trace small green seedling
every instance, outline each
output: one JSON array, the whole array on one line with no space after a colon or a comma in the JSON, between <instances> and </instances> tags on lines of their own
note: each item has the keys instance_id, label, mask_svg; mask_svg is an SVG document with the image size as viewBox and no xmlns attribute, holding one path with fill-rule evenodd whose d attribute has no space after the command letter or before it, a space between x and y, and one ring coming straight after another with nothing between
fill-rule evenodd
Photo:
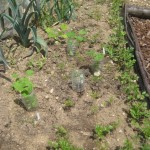
<instances>
[{"instance_id":1,"label":"small green seedling","mask_svg":"<svg viewBox=\"0 0 150 150\"><path fill-rule=\"evenodd\" d=\"M24 105L28 111L29 110L36 108L38 104L37 101L35 94L33 92L33 87L34 87L32 82L30 81L29 76L33 75L33 71L31 70L27 70L26 72L26 76L24 77L20 77L16 74L13 74L13 77L15 80L12 85L13 89L17 92L20 93L21 97L21 100Z\"/></svg>"},{"instance_id":2,"label":"small green seedling","mask_svg":"<svg viewBox=\"0 0 150 150\"><path fill-rule=\"evenodd\" d=\"M75 105L74 101L71 99L66 99L64 103L64 109L69 109Z\"/></svg>"},{"instance_id":3,"label":"small green seedling","mask_svg":"<svg viewBox=\"0 0 150 150\"><path fill-rule=\"evenodd\" d=\"M56 141L49 141L48 144L50 149L55 150L84 150L79 148L78 148L72 145L67 139L62 138Z\"/></svg>"},{"instance_id":4,"label":"small green seedling","mask_svg":"<svg viewBox=\"0 0 150 150\"><path fill-rule=\"evenodd\" d=\"M79 42L79 43L82 42L83 42L87 40L85 36L86 36L87 32L86 30L82 29L77 32L73 31L71 31L66 33L67 38L69 39L73 39Z\"/></svg>"},{"instance_id":5,"label":"small green seedling","mask_svg":"<svg viewBox=\"0 0 150 150\"><path fill-rule=\"evenodd\" d=\"M56 127L56 135L59 137L66 137L68 132L67 131L63 126L60 126Z\"/></svg>"},{"instance_id":6,"label":"small green seedling","mask_svg":"<svg viewBox=\"0 0 150 150\"><path fill-rule=\"evenodd\" d=\"M94 50L89 50L89 52L88 50L86 54L91 57L91 58L93 62L93 64L91 66L92 72L98 71L101 67L102 69L102 66L100 66L100 62L104 59L104 54L100 53L101 52L97 52Z\"/></svg>"},{"instance_id":7,"label":"small green seedling","mask_svg":"<svg viewBox=\"0 0 150 150\"><path fill-rule=\"evenodd\" d=\"M91 96L93 99L98 99L99 97L99 93L96 91L92 91Z\"/></svg>"},{"instance_id":8,"label":"small green seedling","mask_svg":"<svg viewBox=\"0 0 150 150\"><path fill-rule=\"evenodd\" d=\"M95 135L97 139L101 140L109 133L116 129L117 123L113 122L115 123L112 123L108 125L96 125L94 132L94 136Z\"/></svg>"},{"instance_id":9,"label":"small green seedling","mask_svg":"<svg viewBox=\"0 0 150 150\"><path fill-rule=\"evenodd\" d=\"M48 144L48 148L54 150L83 150L79 148L78 148L71 144L69 140L68 139L68 132L63 126L59 126L57 127L56 128L56 133L57 137L56 141L49 141Z\"/></svg>"},{"instance_id":10,"label":"small green seedling","mask_svg":"<svg viewBox=\"0 0 150 150\"><path fill-rule=\"evenodd\" d=\"M30 77L33 73L33 71L31 70L27 70L26 73L26 77L20 77L16 74L11 75L13 76L14 79L15 77L15 81L12 86L13 86L14 90L17 92L18 92L24 97L32 93L33 89L33 84L29 79L29 75Z\"/></svg>"},{"instance_id":11,"label":"small green seedling","mask_svg":"<svg viewBox=\"0 0 150 150\"><path fill-rule=\"evenodd\" d=\"M92 114L96 114L98 112L99 108L100 107L96 105L92 105L91 108L91 112Z\"/></svg>"},{"instance_id":12,"label":"small green seedling","mask_svg":"<svg viewBox=\"0 0 150 150\"><path fill-rule=\"evenodd\" d=\"M57 41L61 40L59 39L61 38L65 38L63 39L67 38L67 37L65 33L66 33L68 29L68 25L64 23L63 23L61 24L60 25L60 29L56 29L52 27L45 28L45 30L47 33L49 38L53 39Z\"/></svg>"},{"instance_id":13,"label":"small green seedling","mask_svg":"<svg viewBox=\"0 0 150 150\"><path fill-rule=\"evenodd\" d=\"M40 58L36 61L34 61L34 59L29 60L27 64L27 67L30 69L35 69L36 67L37 70L41 70L45 64L46 63L46 59L47 58L43 57L41 58Z\"/></svg>"},{"instance_id":14,"label":"small green seedling","mask_svg":"<svg viewBox=\"0 0 150 150\"><path fill-rule=\"evenodd\" d=\"M134 150L132 142L128 139L124 142L123 148L122 146L119 150Z\"/></svg>"}]
</instances>

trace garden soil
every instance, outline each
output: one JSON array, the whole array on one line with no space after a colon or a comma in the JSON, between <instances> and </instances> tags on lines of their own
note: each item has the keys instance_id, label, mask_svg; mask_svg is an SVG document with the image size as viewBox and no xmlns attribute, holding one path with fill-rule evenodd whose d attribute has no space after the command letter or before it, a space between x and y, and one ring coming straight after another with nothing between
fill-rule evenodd
<instances>
[{"instance_id":1,"label":"garden soil","mask_svg":"<svg viewBox=\"0 0 150 150\"><path fill-rule=\"evenodd\" d=\"M150 50L149 52L150 46L150 20L148 19L142 19L134 17L131 18L132 22L137 38L139 42L140 50L143 60L142 64L144 65L145 71L146 71L148 76L150 75ZM149 82L150 84L150 81Z\"/></svg>"},{"instance_id":2,"label":"garden soil","mask_svg":"<svg viewBox=\"0 0 150 150\"><path fill-rule=\"evenodd\" d=\"M63 126L68 131L68 138L71 143L76 146L88 150L95 150L104 149L113 150L122 145L127 138L134 140L136 134L128 123L127 116L128 107L125 101L126 97L121 90L118 78L120 74L115 63L106 55L103 62L103 68L99 77L93 77L89 68L90 59L85 54L87 50L92 49L102 52L103 44L108 42L111 34L111 29L108 22L109 18L109 3L101 5L93 1L86 0L82 1L78 1L79 6L76 11L76 20L69 22L69 27L77 30L84 29L88 30L88 41L81 43L81 44L78 50L78 55L74 57L70 57L66 55L66 50L67 44L64 42L60 43L56 43L48 38L45 32L40 29L38 31L41 36L48 42L48 56L45 62L40 53L34 53L31 57L23 58L25 56L30 52L30 48L24 48L18 44L12 39L7 39L1 42L2 48L4 49L5 55L12 69L7 69L6 73L0 72L0 150L44 150L48 149L48 141L55 141L57 138L56 131L57 127ZM21 97L13 91L11 86L13 81L12 74L16 73L22 76L27 69L33 69L35 72L31 79L35 85L34 91L38 97L39 106L36 111L26 111L18 101ZM77 68L81 68L85 74L85 91L82 93L77 93L73 91L70 84L71 82L70 74L72 70ZM101 141L96 140L93 136L93 130L97 124L106 125L113 122L117 122L117 128L109 134ZM70 99L74 101L75 105L69 109L66 109L64 104L66 99ZM39 69L41 63L45 63L43 67ZM54 28L58 28L57 24ZM96 98L94 95L96 92Z\"/></svg>"}]
</instances>

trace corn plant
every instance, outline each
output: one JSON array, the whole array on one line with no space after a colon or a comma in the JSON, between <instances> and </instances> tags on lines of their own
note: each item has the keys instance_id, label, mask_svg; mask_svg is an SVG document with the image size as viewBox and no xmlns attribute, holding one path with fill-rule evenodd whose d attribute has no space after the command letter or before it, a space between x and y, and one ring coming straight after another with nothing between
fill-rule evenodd
<instances>
[{"instance_id":1,"label":"corn plant","mask_svg":"<svg viewBox=\"0 0 150 150\"><path fill-rule=\"evenodd\" d=\"M39 45L42 47L43 45L45 52L47 47L46 44L42 39L37 36L36 25L35 27L39 14L39 8L37 5L37 1L35 0L31 0L27 6L27 7L24 13L21 12L20 5L15 1L17 0L7 0L9 4L9 14L3 13L2 13L0 17L1 19L1 25L3 29L5 29L4 24L4 19L7 19L12 24L14 29L18 35L22 45L25 47L29 47L31 44L31 40L32 40L36 48L40 46ZM30 32L32 35L32 39L30 39ZM33 9L33 11L30 10Z\"/></svg>"}]
</instances>

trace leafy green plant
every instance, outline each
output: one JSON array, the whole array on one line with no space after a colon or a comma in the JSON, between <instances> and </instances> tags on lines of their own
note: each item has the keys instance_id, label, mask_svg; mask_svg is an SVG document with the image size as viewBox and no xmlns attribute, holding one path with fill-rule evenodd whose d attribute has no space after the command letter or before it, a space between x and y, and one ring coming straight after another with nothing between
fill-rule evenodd
<instances>
[{"instance_id":1,"label":"leafy green plant","mask_svg":"<svg viewBox=\"0 0 150 150\"><path fill-rule=\"evenodd\" d=\"M143 126L141 128L142 136L143 134L146 140L150 140L150 123L149 125L150 120L149 119L145 119L143 122Z\"/></svg>"},{"instance_id":2,"label":"leafy green plant","mask_svg":"<svg viewBox=\"0 0 150 150\"><path fill-rule=\"evenodd\" d=\"M34 45L38 50L39 48L39 46L44 48L45 52L47 52L47 45L45 41L39 37L37 35L36 27L35 27L37 19L38 19L39 13L39 9L37 6L37 1L35 0L31 0L26 9L24 13L23 14L20 10L20 6L21 5L17 4L16 0L7 0L9 4L9 14L3 13L0 15L1 21L2 26L3 24L3 28L5 28L4 25L4 19L7 19L12 24L14 29L17 33L21 42L21 44L25 47L29 47L31 44L30 33L32 33L32 38ZM33 8L33 11L30 12L31 8Z\"/></svg>"},{"instance_id":3,"label":"leafy green plant","mask_svg":"<svg viewBox=\"0 0 150 150\"><path fill-rule=\"evenodd\" d=\"M60 29L59 30L52 27L45 28L45 30L47 33L49 38L51 38L57 41L59 41L61 37L62 38L67 38L66 34L64 33L66 33L68 29L68 25L64 23L63 23L61 24L60 25Z\"/></svg>"},{"instance_id":4,"label":"leafy green plant","mask_svg":"<svg viewBox=\"0 0 150 150\"><path fill-rule=\"evenodd\" d=\"M59 41L63 38L64 39L71 39L79 41L77 42L82 42L86 41L86 37L84 36L88 33L86 31L82 29L77 32L73 31L68 31L68 25L64 23L62 23L61 25L60 23L60 28L58 29L56 29L52 27L45 28L45 30L47 33L49 37L50 38L55 39L53 40Z\"/></svg>"},{"instance_id":5,"label":"leafy green plant","mask_svg":"<svg viewBox=\"0 0 150 150\"><path fill-rule=\"evenodd\" d=\"M133 48L129 47L129 48L126 47L127 43L125 40L125 36L126 34L124 30L124 27L122 23L123 18L121 16L121 8L123 4L124 0L113 0L111 7L110 14L110 21L109 19L110 24L113 29L113 31L109 44L106 45L105 48L109 55L113 60L113 61L117 63L121 73L120 79L123 89L127 96L127 100L131 106L130 113L130 120L132 124L136 129L137 132L140 138L143 133L142 138L139 139L142 144L144 144L146 140L147 136L148 135L145 135L147 131L145 129L145 133L143 129L142 133L139 131L141 131L141 127L143 123L144 118L149 118L149 112L147 109L147 105L145 100L144 99L148 96L146 92L144 91L140 91L140 89L138 83L138 77L134 72L134 66L135 62ZM149 128L144 128L147 129Z\"/></svg>"},{"instance_id":6,"label":"leafy green plant","mask_svg":"<svg viewBox=\"0 0 150 150\"><path fill-rule=\"evenodd\" d=\"M150 144L144 144L141 148L141 150L149 150L150 148Z\"/></svg>"},{"instance_id":7,"label":"leafy green plant","mask_svg":"<svg viewBox=\"0 0 150 150\"><path fill-rule=\"evenodd\" d=\"M115 129L116 129L117 123L113 122L115 123L112 123L108 125L96 125L96 126L94 130L94 134L96 137L97 138L100 140L102 140L107 134L111 132Z\"/></svg>"},{"instance_id":8,"label":"leafy green plant","mask_svg":"<svg viewBox=\"0 0 150 150\"><path fill-rule=\"evenodd\" d=\"M89 50L88 52L87 50L87 55L91 57L93 61L93 64L91 66L92 72L94 72L98 70L100 68L98 67L103 67L99 65L101 64L100 63L104 58L104 54L100 53L101 52L97 52L94 50Z\"/></svg>"},{"instance_id":9,"label":"leafy green plant","mask_svg":"<svg viewBox=\"0 0 150 150\"><path fill-rule=\"evenodd\" d=\"M58 126L57 128L56 126L56 133L57 137L56 141L49 141L48 143L48 147L49 149L58 150L83 150L72 145L68 139L68 133L66 129L62 126Z\"/></svg>"},{"instance_id":10,"label":"leafy green plant","mask_svg":"<svg viewBox=\"0 0 150 150\"><path fill-rule=\"evenodd\" d=\"M28 111L29 110L36 108L38 104L37 105L37 100L35 94L33 92L33 83L30 81L29 76L30 76L34 73L33 72L32 70L27 70L26 72L26 76L24 77L20 77L16 74L13 74L13 77L15 80L12 85L13 89L17 92L20 93L22 98L21 99L22 102Z\"/></svg>"},{"instance_id":11,"label":"leafy green plant","mask_svg":"<svg viewBox=\"0 0 150 150\"><path fill-rule=\"evenodd\" d=\"M150 114L148 110L147 109L147 104L143 102L137 102L139 103L135 102L137 103L132 104L132 106L130 110L130 114L134 122L135 121L139 123L143 120L141 119L148 118L150 115Z\"/></svg>"},{"instance_id":12,"label":"leafy green plant","mask_svg":"<svg viewBox=\"0 0 150 150\"><path fill-rule=\"evenodd\" d=\"M29 79L28 77L33 74L33 71L31 70L27 70L26 73L27 76L25 77L20 77L16 74L13 74L13 78L15 78L15 82L12 84L14 85L12 85L16 92L19 92L21 95L26 96L32 93L33 89L33 84Z\"/></svg>"},{"instance_id":13,"label":"leafy green plant","mask_svg":"<svg viewBox=\"0 0 150 150\"><path fill-rule=\"evenodd\" d=\"M104 54L97 52L94 50L89 50L88 52L87 50L87 55L89 55L93 60L93 61L97 63L98 62L99 64L99 60L100 61L104 58Z\"/></svg>"},{"instance_id":14,"label":"leafy green plant","mask_svg":"<svg viewBox=\"0 0 150 150\"><path fill-rule=\"evenodd\" d=\"M56 142L52 141L50 141L48 142L49 148L56 150L83 150L74 146L66 139L62 139L64 138L57 140Z\"/></svg>"},{"instance_id":15,"label":"leafy green plant","mask_svg":"<svg viewBox=\"0 0 150 150\"><path fill-rule=\"evenodd\" d=\"M86 37L85 36L87 33L87 31L83 29L79 30L78 32L72 31L67 32L66 35L68 39L74 39L78 41L78 42L82 42L86 41Z\"/></svg>"},{"instance_id":16,"label":"leafy green plant","mask_svg":"<svg viewBox=\"0 0 150 150\"><path fill-rule=\"evenodd\" d=\"M124 143L124 145L121 149L120 147L119 150L134 150L132 143L128 138Z\"/></svg>"}]
</instances>

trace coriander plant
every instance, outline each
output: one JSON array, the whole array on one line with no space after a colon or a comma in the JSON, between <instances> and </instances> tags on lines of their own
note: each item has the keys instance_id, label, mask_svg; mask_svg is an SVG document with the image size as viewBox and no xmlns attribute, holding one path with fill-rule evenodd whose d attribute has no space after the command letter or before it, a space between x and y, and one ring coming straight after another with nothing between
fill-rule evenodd
<instances>
[{"instance_id":1,"label":"coriander plant","mask_svg":"<svg viewBox=\"0 0 150 150\"><path fill-rule=\"evenodd\" d=\"M98 138L100 140L102 140L105 136L116 128L117 124L115 123L111 123L113 124L105 125L96 125L95 130L94 128L94 133L97 139Z\"/></svg>"}]
</instances>

